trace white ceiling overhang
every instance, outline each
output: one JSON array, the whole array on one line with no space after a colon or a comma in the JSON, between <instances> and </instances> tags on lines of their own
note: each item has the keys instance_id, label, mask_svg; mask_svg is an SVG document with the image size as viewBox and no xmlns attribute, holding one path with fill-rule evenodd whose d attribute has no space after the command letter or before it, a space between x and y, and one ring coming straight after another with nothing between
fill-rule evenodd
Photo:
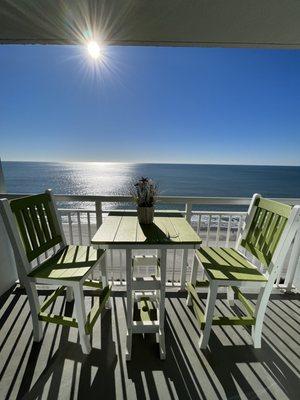
<instances>
[{"instance_id":1,"label":"white ceiling overhang","mask_svg":"<svg viewBox=\"0 0 300 400\"><path fill-rule=\"evenodd\" d=\"M237 47L288 48L300 48L300 0L295 0L0 0L0 44L74 44L81 43L92 36L113 45L148 45L171 46L204 46Z\"/></svg>"}]
</instances>

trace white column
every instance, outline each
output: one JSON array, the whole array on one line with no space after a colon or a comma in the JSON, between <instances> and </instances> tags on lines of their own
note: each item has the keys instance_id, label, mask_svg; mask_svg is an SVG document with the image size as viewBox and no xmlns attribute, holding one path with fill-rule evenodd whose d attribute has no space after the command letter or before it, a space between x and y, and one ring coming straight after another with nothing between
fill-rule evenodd
<instances>
[{"instance_id":1,"label":"white column","mask_svg":"<svg viewBox=\"0 0 300 400\"><path fill-rule=\"evenodd\" d=\"M0 216L0 277L1 275L0 284L0 295L7 291L15 282L18 278L17 279L17 274L15 262L13 252L7 235L1 215ZM1 159L0 160L0 193L6 193L5 185L4 176L2 168Z\"/></svg>"}]
</instances>

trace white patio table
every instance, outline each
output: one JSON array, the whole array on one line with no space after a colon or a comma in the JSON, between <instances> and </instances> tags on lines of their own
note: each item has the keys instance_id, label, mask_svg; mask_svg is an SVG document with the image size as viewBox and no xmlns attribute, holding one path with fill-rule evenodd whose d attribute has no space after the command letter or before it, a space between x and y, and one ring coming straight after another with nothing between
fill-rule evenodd
<instances>
[{"instance_id":1,"label":"white patio table","mask_svg":"<svg viewBox=\"0 0 300 400\"><path fill-rule=\"evenodd\" d=\"M126 252L126 272L127 294L127 340L126 359L131 360L132 336L133 333L157 333L159 341L161 359L165 359L166 354L165 349L164 320L165 320L165 293L167 249L196 249L200 247L201 243L201 239L188 222L181 214L169 213L156 213L152 224L146 225L139 223L136 213L125 212L121 213L117 212L112 212L107 217L94 236L91 242L94 247L105 249L124 249ZM158 249L160 256L160 279L159 283L160 297L157 321L133 321L133 299L132 292L134 289L132 275L132 251L137 249Z\"/></svg>"}]
</instances>

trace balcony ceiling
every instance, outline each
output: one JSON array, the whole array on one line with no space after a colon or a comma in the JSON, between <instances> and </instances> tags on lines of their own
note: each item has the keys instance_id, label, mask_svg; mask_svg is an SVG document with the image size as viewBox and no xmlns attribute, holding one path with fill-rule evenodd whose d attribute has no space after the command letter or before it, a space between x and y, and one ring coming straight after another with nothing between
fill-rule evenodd
<instances>
[{"instance_id":1,"label":"balcony ceiling","mask_svg":"<svg viewBox=\"0 0 300 400\"><path fill-rule=\"evenodd\" d=\"M114 45L202 46L284 48L300 48L300 1L293 0L149 0L8 0L0 0L0 44L74 44L81 43L92 35Z\"/></svg>"}]
</instances>

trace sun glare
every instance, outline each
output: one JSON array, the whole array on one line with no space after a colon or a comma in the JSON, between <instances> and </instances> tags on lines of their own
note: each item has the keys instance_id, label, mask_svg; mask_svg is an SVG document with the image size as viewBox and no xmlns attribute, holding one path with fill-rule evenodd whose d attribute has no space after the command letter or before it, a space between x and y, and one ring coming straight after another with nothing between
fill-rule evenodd
<instances>
[{"instance_id":1,"label":"sun glare","mask_svg":"<svg viewBox=\"0 0 300 400\"><path fill-rule=\"evenodd\" d=\"M88 43L87 48L90 55L95 60L99 58L101 53L100 48L100 47L96 41L92 41Z\"/></svg>"}]
</instances>

